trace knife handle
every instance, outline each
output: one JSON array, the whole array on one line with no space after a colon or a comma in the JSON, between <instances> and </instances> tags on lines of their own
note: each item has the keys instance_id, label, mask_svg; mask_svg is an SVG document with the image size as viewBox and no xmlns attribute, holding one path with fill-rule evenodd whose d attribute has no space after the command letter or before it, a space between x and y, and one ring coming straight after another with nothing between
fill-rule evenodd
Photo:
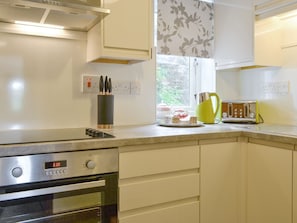
<instances>
[{"instance_id":1,"label":"knife handle","mask_svg":"<svg viewBox=\"0 0 297 223\"><path fill-rule=\"evenodd\" d=\"M103 94L104 82L103 84L104 80L103 82L103 77L101 74L99 82L99 94L103 95Z\"/></svg>"},{"instance_id":2,"label":"knife handle","mask_svg":"<svg viewBox=\"0 0 297 223\"><path fill-rule=\"evenodd\" d=\"M111 96L112 92L112 83L111 78L109 78L108 83L108 92Z\"/></svg>"},{"instance_id":3,"label":"knife handle","mask_svg":"<svg viewBox=\"0 0 297 223\"><path fill-rule=\"evenodd\" d=\"M104 91L106 95L108 91L108 78L106 75L104 85L105 91Z\"/></svg>"}]
</instances>

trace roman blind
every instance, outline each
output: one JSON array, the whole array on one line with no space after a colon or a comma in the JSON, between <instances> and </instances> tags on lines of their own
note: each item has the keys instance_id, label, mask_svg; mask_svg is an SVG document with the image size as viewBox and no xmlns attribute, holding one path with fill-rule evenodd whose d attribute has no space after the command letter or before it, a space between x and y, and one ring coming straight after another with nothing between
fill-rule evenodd
<instances>
[{"instance_id":1,"label":"roman blind","mask_svg":"<svg viewBox=\"0 0 297 223\"><path fill-rule=\"evenodd\" d=\"M170 55L187 56L207 58L213 58L214 38L214 4L209 2L198 0L158 0L157 9L157 53L160 54Z\"/></svg>"}]
</instances>

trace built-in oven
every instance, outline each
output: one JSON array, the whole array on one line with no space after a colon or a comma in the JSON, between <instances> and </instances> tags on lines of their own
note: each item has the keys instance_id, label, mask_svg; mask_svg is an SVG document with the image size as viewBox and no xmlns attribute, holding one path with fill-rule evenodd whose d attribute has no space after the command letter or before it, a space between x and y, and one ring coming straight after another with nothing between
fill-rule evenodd
<instances>
[{"instance_id":1,"label":"built-in oven","mask_svg":"<svg viewBox=\"0 0 297 223\"><path fill-rule=\"evenodd\" d=\"M117 217L118 163L118 148L103 149L70 152L4 157L0 158L0 223L22 222L43 223L49 222L54 223L117 223Z\"/></svg>"}]
</instances>

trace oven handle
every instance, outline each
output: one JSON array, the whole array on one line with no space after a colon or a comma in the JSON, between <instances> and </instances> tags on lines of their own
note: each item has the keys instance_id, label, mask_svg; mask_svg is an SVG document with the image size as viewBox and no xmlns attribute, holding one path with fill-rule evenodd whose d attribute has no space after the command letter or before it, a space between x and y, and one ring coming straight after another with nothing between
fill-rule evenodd
<instances>
[{"instance_id":1,"label":"oven handle","mask_svg":"<svg viewBox=\"0 0 297 223\"><path fill-rule=\"evenodd\" d=\"M95 181L80 183L65 185L61 186L57 186L45 188L30 190L25 191L15 192L4 194L0 194L0 202L3 201L7 201L24 198L39 196L44 195L59 193L72 191L84 189L88 189L98 187L104 187L105 185L105 180L99 180Z\"/></svg>"}]
</instances>

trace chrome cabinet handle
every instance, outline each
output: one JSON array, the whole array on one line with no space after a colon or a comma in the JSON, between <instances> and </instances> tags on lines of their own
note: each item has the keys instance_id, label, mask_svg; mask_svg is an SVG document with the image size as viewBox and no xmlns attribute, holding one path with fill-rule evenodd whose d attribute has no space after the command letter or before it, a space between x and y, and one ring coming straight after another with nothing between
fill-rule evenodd
<instances>
[{"instance_id":1,"label":"chrome cabinet handle","mask_svg":"<svg viewBox=\"0 0 297 223\"><path fill-rule=\"evenodd\" d=\"M69 185L57 186L45 188L30 190L25 191L15 192L4 194L0 194L0 201L8 201L23 198L33 197L38 196L50 194L65 192L73 191L77 190L93 188L100 187L104 187L105 185L105 180L101 180L97 181L94 181L81 183L71 184Z\"/></svg>"}]
</instances>

